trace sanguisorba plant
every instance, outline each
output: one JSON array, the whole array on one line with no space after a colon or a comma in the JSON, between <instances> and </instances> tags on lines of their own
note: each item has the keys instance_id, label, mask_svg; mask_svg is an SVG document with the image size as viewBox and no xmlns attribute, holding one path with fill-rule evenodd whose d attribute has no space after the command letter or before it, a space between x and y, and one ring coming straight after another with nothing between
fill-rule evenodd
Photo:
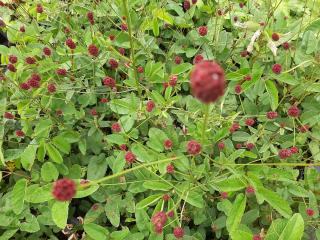
<instances>
[{"instance_id":1,"label":"sanguisorba plant","mask_svg":"<svg viewBox=\"0 0 320 240\"><path fill-rule=\"evenodd\" d=\"M21 1L1 0L0 5L0 35L7 38L6 45L0 45L1 62L0 87L0 160L1 164L0 239L56 239L133 240L184 239L281 240L320 239L319 219L320 103L319 65L320 61L320 22L318 18L319 0L310 1L278 0L271 1L195 0L151 0L65 1L51 0Z\"/></svg>"}]
</instances>

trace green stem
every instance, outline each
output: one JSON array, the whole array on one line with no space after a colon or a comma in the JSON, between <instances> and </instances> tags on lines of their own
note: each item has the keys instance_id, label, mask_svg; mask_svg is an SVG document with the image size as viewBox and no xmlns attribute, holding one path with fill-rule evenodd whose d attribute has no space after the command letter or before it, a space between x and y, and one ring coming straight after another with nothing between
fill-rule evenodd
<instances>
[{"instance_id":1,"label":"green stem","mask_svg":"<svg viewBox=\"0 0 320 240\"><path fill-rule=\"evenodd\" d=\"M207 126L208 121L209 109L209 104L205 104L204 109L204 118L202 132L202 136L201 143L204 144L205 137L205 133Z\"/></svg>"}]
</instances>

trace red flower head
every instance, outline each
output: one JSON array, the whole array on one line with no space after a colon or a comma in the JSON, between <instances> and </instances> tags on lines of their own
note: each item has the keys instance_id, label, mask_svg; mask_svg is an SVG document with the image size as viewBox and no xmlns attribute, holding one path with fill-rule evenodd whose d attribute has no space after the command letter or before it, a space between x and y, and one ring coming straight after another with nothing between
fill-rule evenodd
<instances>
[{"instance_id":1,"label":"red flower head","mask_svg":"<svg viewBox=\"0 0 320 240\"><path fill-rule=\"evenodd\" d=\"M16 69L14 65L12 64L8 64L7 67L8 70L12 72L16 72Z\"/></svg>"},{"instance_id":2,"label":"red flower head","mask_svg":"<svg viewBox=\"0 0 320 240\"><path fill-rule=\"evenodd\" d=\"M282 47L286 50L288 50L290 48L290 44L288 42L284 42L282 45Z\"/></svg>"},{"instance_id":3,"label":"red flower head","mask_svg":"<svg viewBox=\"0 0 320 240\"><path fill-rule=\"evenodd\" d=\"M273 111L270 111L266 113L266 117L271 120L272 119L274 119L278 117L278 113Z\"/></svg>"},{"instance_id":4,"label":"red flower head","mask_svg":"<svg viewBox=\"0 0 320 240\"><path fill-rule=\"evenodd\" d=\"M223 11L220 9L217 10L217 15L220 16L224 15L223 14Z\"/></svg>"},{"instance_id":5,"label":"red flower head","mask_svg":"<svg viewBox=\"0 0 320 240\"><path fill-rule=\"evenodd\" d=\"M17 137L24 137L25 135L25 133L21 130L16 130L15 134L16 134Z\"/></svg>"},{"instance_id":6,"label":"red flower head","mask_svg":"<svg viewBox=\"0 0 320 240\"><path fill-rule=\"evenodd\" d=\"M103 84L106 86L113 88L117 85L116 84L115 80L111 77L108 76L103 79Z\"/></svg>"},{"instance_id":7,"label":"red flower head","mask_svg":"<svg viewBox=\"0 0 320 240\"><path fill-rule=\"evenodd\" d=\"M290 148L291 153L294 154L298 153L299 151L298 147L294 146Z\"/></svg>"},{"instance_id":8,"label":"red flower head","mask_svg":"<svg viewBox=\"0 0 320 240\"><path fill-rule=\"evenodd\" d=\"M65 179L60 179L55 182L53 186L52 193L55 199L59 201L70 201L75 196L76 192L76 185L74 181L67 178L63 178Z\"/></svg>"},{"instance_id":9,"label":"red flower head","mask_svg":"<svg viewBox=\"0 0 320 240\"><path fill-rule=\"evenodd\" d=\"M164 82L166 83L163 83L164 90L165 90L169 87L169 83L168 82Z\"/></svg>"},{"instance_id":10,"label":"red flower head","mask_svg":"<svg viewBox=\"0 0 320 240\"><path fill-rule=\"evenodd\" d=\"M155 106L155 103L151 100L149 100L146 105L146 108L147 112L152 112Z\"/></svg>"},{"instance_id":11,"label":"red flower head","mask_svg":"<svg viewBox=\"0 0 320 240\"><path fill-rule=\"evenodd\" d=\"M112 41L116 40L115 39L115 36L113 35L109 35L109 39Z\"/></svg>"},{"instance_id":12,"label":"red flower head","mask_svg":"<svg viewBox=\"0 0 320 240\"><path fill-rule=\"evenodd\" d=\"M43 50L43 54L46 56L51 56L52 53L50 48L46 47L44 47Z\"/></svg>"},{"instance_id":13,"label":"red flower head","mask_svg":"<svg viewBox=\"0 0 320 240\"><path fill-rule=\"evenodd\" d=\"M236 123L233 123L229 129L230 134L231 133L235 133L234 132L240 129L240 127L239 123L235 122Z\"/></svg>"},{"instance_id":14,"label":"red flower head","mask_svg":"<svg viewBox=\"0 0 320 240\"><path fill-rule=\"evenodd\" d=\"M168 212L167 215L169 218L175 217L174 216L174 211L172 210Z\"/></svg>"},{"instance_id":15,"label":"red flower head","mask_svg":"<svg viewBox=\"0 0 320 240\"><path fill-rule=\"evenodd\" d=\"M272 40L274 41L278 41L280 37L279 37L278 33L273 33L272 36Z\"/></svg>"},{"instance_id":16,"label":"red flower head","mask_svg":"<svg viewBox=\"0 0 320 240\"><path fill-rule=\"evenodd\" d=\"M240 84L237 84L234 89L235 93L238 95L240 95L242 92L242 88Z\"/></svg>"},{"instance_id":17,"label":"red flower head","mask_svg":"<svg viewBox=\"0 0 320 240\"><path fill-rule=\"evenodd\" d=\"M28 83L24 82L19 85L21 89L25 90L29 90L30 89L30 85L29 87Z\"/></svg>"},{"instance_id":18,"label":"red flower head","mask_svg":"<svg viewBox=\"0 0 320 240\"><path fill-rule=\"evenodd\" d=\"M280 74L282 70L282 68L281 64L274 64L272 67L272 69L273 73L278 74Z\"/></svg>"},{"instance_id":19,"label":"red flower head","mask_svg":"<svg viewBox=\"0 0 320 240\"><path fill-rule=\"evenodd\" d=\"M121 125L117 122L116 122L112 124L111 128L113 132L120 132L121 130Z\"/></svg>"},{"instance_id":20,"label":"red flower head","mask_svg":"<svg viewBox=\"0 0 320 240\"><path fill-rule=\"evenodd\" d=\"M101 98L100 101L102 103L107 103L108 101L108 99L106 98Z\"/></svg>"},{"instance_id":21,"label":"red flower head","mask_svg":"<svg viewBox=\"0 0 320 240\"><path fill-rule=\"evenodd\" d=\"M163 198L163 201L168 201L170 199L170 195L168 194L164 194L162 198Z\"/></svg>"},{"instance_id":22,"label":"red flower head","mask_svg":"<svg viewBox=\"0 0 320 240\"><path fill-rule=\"evenodd\" d=\"M6 26L5 22L1 19L0 20L0 28L2 28L6 27Z\"/></svg>"},{"instance_id":23,"label":"red flower head","mask_svg":"<svg viewBox=\"0 0 320 240\"><path fill-rule=\"evenodd\" d=\"M136 158L136 157L131 151L127 151L125 155L125 159L128 164L130 164L134 162L135 162Z\"/></svg>"},{"instance_id":24,"label":"red flower head","mask_svg":"<svg viewBox=\"0 0 320 240\"><path fill-rule=\"evenodd\" d=\"M9 62L13 64L17 63L18 58L14 55L10 55L9 58Z\"/></svg>"},{"instance_id":25,"label":"red flower head","mask_svg":"<svg viewBox=\"0 0 320 240\"><path fill-rule=\"evenodd\" d=\"M167 173L171 174L174 173L174 169L175 170L173 165L172 164L168 164L166 168Z\"/></svg>"},{"instance_id":26,"label":"red flower head","mask_svg":"<svg viewBox=\"0 0 320 240\"><path fill-rule=\"evenodd\" d=\"M240 2L239 5L240 8L243 8L244 7L244 3L242 2Z\"/></svg>"},{"instance_id":27,"label":"red flower head","mask_svg":"<svg viewBox=\"0 0 320 240\"><path fill-rule=\"evenodd\" d=\"M225 146L224 142L220 141L217 145L217 146L220 151L224 149L225 147Z\"/></svg>"},{"instance_id":28,"label":"red flower head","mask_svg":"<svg viewBox=\"0 0 320 240\"><path fill-rule=\"evenodd\" d=\"M249 54L250 53L246 50L244 50L240 52L240 56L243 57L247 57Z\"/></svg>"},{"instance_id":29,"label":"red flower head","mask_svg":"<svg viewBox=\"0 0 320 240\"><path fill-rule=\"evenodd\" d=\"M235 146L236 149L241 149L242 148L242 144L241 143L237 143Z\"/></svg>"},{"instance_id":30,"label":"red flower head","mask_svg":"<svg viewBox=\"0 0 320 240\"><path fill-rule=\"evenodd\" d=\"M125 55L125 48L119 48L118 50L121 55Z\"/></svg>"},{"instance_id":31,"label":"red flower head","mask_svg":"<svg viewBox=\"0 0 320 240\"><path fill-rule=\"evenodd\" d=\"M154 215L152 216L151 221L155 228L155 230L157 233L161 233L164 225L165 224L167 220L167 216L165 212L161 211L159 212L158 212Z\"/></svg>"},{"instance_id":32,"label":"red flower head","mask_svg":"<svg viewBox=\"0 0 320 240\"><path fill-rule=\"evenodd\" d=\"M36 10L38 14L39 12L40 14L43 13L43 6L41 4L37 4Z\"/></svg>"},{"instance_id":33,"label":"red flower head","mask_svg":"<svg viewBox=\"0 0 320 240\"><path fill-rule=\"evenodd\" d=\"M97 46L93 44L90 44L88 47L88 51L91 56L97 57L99 54L99 50Z\"/></svg>"},{"instance_id":34,"label":"red flower head","mask_svg":"<svg viewBox=\"0 0 320 240\"><path fill-rule=\"evenodd\" d=\"M252 240L262 240L262 239L259 234L257 234L253 236Z\"/></svg>"},{"instance_id":35,"label":"red flower head","mask_svg":"<svg viewBox=\"0 0 320 240\"><path fill-rule=\"evenodd\" d=\"M193 60L193 64L196 64L202 62L204 59L202 55L200 54L199 54L195 56Z\"/></svg>"},{"instance_id":36,"label":"red flower head","mask_svg":"<svg viewBox=\"0 0 320 240\"><path fill-rule=\"evenodd\" d=\"M291 153L290 149L281 149L280 151L279 149L278 156L281 158L279 159L284 159L288 158L292 155L292 151Z\"/></svg>"},{"instance_id":37,"label":"red flower head","mask_svg":"<svg viewBox=\"0 0 320 240\"><path fill-rule=\"evenodd\" d=\"M185 0L183 4L183 7L186 11L190 9L191 5L189 0Z\"/></svg>"},{"instance_id":38,"label":"red flower head","mask_svg":"<svg viewBox=\"0 0 320 240\"><path fill-rule=\"evenodd\" d=\"M178 77L177 75L171 75L169 79L169 85L172 87L176 86Z\"/></svg>"},{"instance_id":39,"label":"red flower head","mask_svg":"<svg viewBox=\"0 0 320 240\"><path fill-rule=\"evenodd\" d=\"M36 63L36 59L33 57L27 57L25 60L26 63L32 65L30 64L35 64Z\"/></svg>"},{"instance_id":40,"label":"red flower head","mask_svg":"<svg viewBox=\"0 0 320 240\"><path fill-rule=\"evenodd\" d=\"M299 131L302 133L308 132L310 127L308 126L310 125L303 125L299 127Z\"/></svg>"},{"instance_id":41,"label":"red flower head","mask_svg":"<svg viewBox=\"0 0 320 240\"><path fill-rule=\"evenodd\" d=\"M121 144L120 146L120 150L125 151L127 150L127 146L125 144Z\"/></svg>"},{"instance_id":42,"label":"red flower head","mask_svg":"<svg viewBox=\"0 0 320 240\"><path fill-rule=\"evenodd\" d=\"M109 64L111 69L115 69L118 68L118 64L119 65L117 61L118 60L116 60L112 58L109 60Z\"/></svg>"},{"instance_id":43,"label":"red flower head","mask_svg":"<svg viewBox=\"0 0 320 240\"><path fill-rule=\"evenodd\" d=\"M4 114L4 118L9 119L14 119L14 115L13 114L9 112L5 112Z\"/></svg>"},{"instance_id":44,"label":"red flower head","mask_svg":"<svg viewBox=\"0 0 320 240\"><path fill-rule=\"evenodd\" d=\"M175 56L174 60L177 65L181 64L182 60L182 57L178 56Z\"/></svg>"},{"instance_id":45,"label":"red flower head","mask_svg":"<svg viewBox=\"0 0 320 240\"><path fill-rule=\"evenodd\" d=\"M201 151L201 146L199 142L198 144L198 142L194 140L190 140L187 144L187 150L188 154L192 155L196 155L200 153Z\"/></svg>"},{"instance_id":46,"label":"red flower head","mask_svg":"<svg viewBox=\"0 0 320 240\"><path fill-rule=\"evenodd\" d=\"M122 23L121 26L120 26L122 31L127 31L128 29L128 27L126 23Z\"/></svg>"},{"instance_id":47,"label":"red flower head","mask_svg":"<svg viewBox=\"0 0 320 240\"><path fill-rule=\"evenodd\" d=\"M94 23L94 15L92 11L91 11L87 13L87 17L91 25L95 24Z\"/></svg>"},{"instance_id":48,"label":"red flower head","mask_svg":"<svg viewBox=\"0 0 320 240\"><path fill-rule=\"evenodd\" d=\"M253 126L255 124L255 120L253 118L249 118L245 120L245 124L248 126Z\"/></svg>"},{"instance_id":49,"label":"red flower head","mask_svg":"<svg viewBox=\"0 0 320 240\"><path fill-rule=\"evenodd\" d=\"M288 110L287 112L288 116L293 117L298 117L300 115L300 111L299 109L296 105L292 105Z\"/></svg>"},{"instance_id":50,"label":"red flower head","mask_svg":"<svg viewBox=\"0 0 320 240\"><path fill-rule=\"evenodd\" d=\"M226 192L221 192L220 195L222 199L227 199L228 197L228 193Z\"/></svg>"},{"instance_id":51,"label":"red flower head","mask_svg":"<svg viewBox=\"0 0 320 240\"><path fill-rule=\"evenodd\" d=\"M249 75L244 76L243 80L244 79L246 81L251 81L252 80L252 76L248 74Z\"/></svg>"},{"instance_id":52,"label":"red flower head","mask_svg":"<svg viewBox=\"0 0 320 240\"><path fill-rule=\"evenodd\" d=\"M21 26L19 30L21 32L25 32L25 27L23 26Z\"/></svg>"},{"instance_id":53,"label":"red flower head","mask_svg":"<svg viewBox=\"0 0 320 240\"><path fill-rule=\"evenodd\" d=\"M66 27L64 29L64 33L67 34L69 34L71 32L70 28Z\"/></svg>"},{"instance_id":54,"label":"red flower head","mask_svg":"<svg viewBox=\"0 0 320 240\"><path fill-rule=\"evenodd\" d=\"M68 38L65 42L65 43L69 48L73 50L74 49L76 48L76 44L74 42L71 38Z\"/></svg>"},{"instance_id":55,"label":"red flower head","mask_svg":"<svg viewBox=\"0 0 320 240\"><path fill-rule=\"evenodd\" d=\"M30 78L28 79L27 83L29 86L30 87L34 88L38 88L40 87L40 83L41 79L40 75L36 74L32 74Z\"/></svg>"},{"instance_id":56,"label":"red flower head","mask_svg":"<svg viewBox=\"0 0 320 240\"><path fill-rule=\"evenodd\" d=\"M56 70L56 74L62 76L66 76L67 74L67 70L62 68L60 68Z\"/></svg>"},{"instance_id":57,"label":"red flower head","mask_svg":"<svg viewBox=\"0 0 320 240\"><path fill-rule=\"evenodd\" d=\"M306 211L307 215L311 217L315 214L314 210L310 208L307 208Z\"/></svg>"},{"instance_id":58,"label":"red flower head","mask_svg":"<svg viewBox=\"0 0 320 240\"><path fill-rule=\"evenodd\" d=\"M192 4L196 4L197 2L197 0L192 0Z\"/></svg>"},{"instance_id":59,"label":"red flower head","mask_svg":"<svg viewBox=\"0 0 320 240\"><path fill-rule=\"evenodd\" d=\"M208 32L207 26L201 26L198 28L198 32L200 36L204 36L207 35L207 30Z\"/></svg>"},{"instance_id":60,"label":"red flower head","mask_svg":"<svg viewBox=\"0 0 320 240\"><path fill-rule=\"evenodd\" d=\"M90 113L92 116L97 116L97 113L96 109L92 109L91 108Z\"/></svg>"},{"instance_id":61,"label":"red flower head","mask_svg":"<svg viewBox=\"0 0 320 240\"><path fill-rule=\"evenodd\" d=\"M168 139L167 138L164 142L164 145L165 149L171 149L173 145L173 144L172 140Z\"/></svg>"},{"instance_id":62,"label":"red flower head","mask_svg":"<svg viewBox=\"0 0 320 240\"><path fill-rule=\"evenodd\" d=\"M47 89L49 93L53 93L56 92L56 88L55 84L51 83L49 85L48 83Z\"/></svg>"},{"instance_id":63,"label":"red flower head","mask_svg":"<svg viewBox=\"0 0 320 240\"><path fill-rule=\"evenodd\" d=\"M213 61L203 61L195 65L191 73L190 79L190 83L193 95L197 98L204 103L209 103L214 102L220 97L224 94L225 83L225 79L224 70L218 64Z\"/></svg>"},{"instance_id":64,"label":"red flower head","mask_svg":"<svg viewBox=\"0 0 320 240\"><path fill-rule=\"evenodd\" d=\"M248 150L252 150L255 146L255 144L253 143L248 143L247 142L246 147Z\"/></svg>"},{"instance_id":65,"label":"red flower head","mask_svg":"<svg viewBox=\"0 0 320 240\"><path fill-rule=\"evenodd\" d=\"M247 185L246 192L247 194L251 194L255 193L255 190L253 186L249 185L248 187Z\"/></svg>"},{"instance_id":66,"label":"red flower head","mask_svg":"<svg viewBox=\"0 0 320 240\"><path fill-rule=\"evenodd\" d=\"M143 73L144 72L144 68L141 66L140 65L137 69L138 74L139 73Z\"/></svg>"},{"instance_id":67,"label":"red flower head","mask_svg":"<svg viewBox=\"0 0 320 240\"><path fill-rule=\"evenodd\" d=\"M183 237L184 236L184 232L183 228L179 227L175 227L173 231L173 233L176 239L177 238L178 239Z\"/></svg>"}]
</instances>

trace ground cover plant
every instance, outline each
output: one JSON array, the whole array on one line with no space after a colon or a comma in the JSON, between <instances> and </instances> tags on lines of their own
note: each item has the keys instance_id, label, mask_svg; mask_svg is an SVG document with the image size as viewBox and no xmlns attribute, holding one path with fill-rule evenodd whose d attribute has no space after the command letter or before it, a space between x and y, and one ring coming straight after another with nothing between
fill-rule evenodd
<instances>
[{"instance_id":1,"label":"ground cover plant","mask_svg":"<svg viewBox=\"0 0 320 240\"><path fill-rule=\"evenodd\" d=\"M0 47L1 61L0 88L0 152L1 172L0 219L0 239L43 239L142 240L175 239L194 240L217 239L248 240L309 240L320 239L319 221L320 165L320 89L319 74L320 52L319 35L320 31L319 0L236 1L232 0L74 0L18 1L1 0L0 5L0 28L4 41Z\"/></svg>"}]
</instances>

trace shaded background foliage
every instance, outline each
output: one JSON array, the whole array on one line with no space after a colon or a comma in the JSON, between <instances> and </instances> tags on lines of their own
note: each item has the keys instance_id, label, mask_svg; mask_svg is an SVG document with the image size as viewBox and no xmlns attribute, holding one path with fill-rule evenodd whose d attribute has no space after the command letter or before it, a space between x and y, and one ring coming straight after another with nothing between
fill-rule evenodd
<instances>
[{"instance_id":1,"label":"shaded background foliage","mask_svg":"<svg viewBox=\"0 0 320 240\"><path fill-rule=\"evenodd\" d=\"M0 13L5 25L2 29L12 46L0 46L2 68L0 102L1 117L7 112L14 114L14 119L2 118L0 129L1 191L0 206L0 239L65 239L69 237L91 239L174 239L173 228L179 226L184 227L185 239L252 239L258 235L267 239L320 239L318 203L320 187L317 167L319 163L320 117L319 97L320 87L318 75L320 21L318 17L319 1L246 1L211 1L199 0L186 11L183 1L169 1L116 0L112 1L32 1L17 2L4 1ZM203 127L205 106L190 95L189 76L195 57L200 54L205 59L218 61L225 70L228 85L222 100L210 105L208 123ZM84 188L79 187L76 197L70 202L56 202L51 195L52 182L63 177L74 179L80 186L81 178L96 182L106 176L111 176L107 181ZM155 233L150 218L161 210L174 213L160 235ZM197 156L187 156L186 141L195 139L202 143L202 153ZM41 76L40 87L25 91L19 87L35 73ZM126 164L124 151L119 148L124 144L137 157L133 165ZM298 152L284 159L278 158L279 151L297 146ZM296 104L302 113L298 118L287 117L287 109ZM17 56L16 73L6 69L10 54ZM116 81L116 88L104 87L103 80L107 75ZM90 44L94 44L100 49L97 57L90 56L87 49ZM66 38L72 38L77 46L72 52L65 44ZM276 111L279 116L271 121L265 116L268 111ZM279 75L272 71L273 64L281 64L282 70ZM112 132L111 126L116 122L121 124L121 132ZM201 36L198 32L199 26L207 26L207 35ZM163 142L169 138L173 143L172 149L165 149ZM30 65L25 63L26 57L35 57L37 63ZM116 59L120 66L113 70L109 59ZM239 123L240 130L229 132L232 123ZM90 23L87 16L88 11L93 11L94 25ZM149 112L146 106L151 99L156 106ZM44 47L51 48L51 56L44 56ZM65 76L55 73L60 68L68 70ZM166 172L169 162L174 166L174 173ZM169 85L172 75L177 75L177 83ZM48 92L48 84L54 84L56 91ZM249 117L255 120L251 127L245 122ZM170 194L170 200L164 201L163 194ZM141 166L126 174L122 171ZM273 33L279 34L279 40L274 40ZM43 12L39 13L37 4L41 4ZM223 149L216 146L220 142L224 143ZM22 130L24 136L17 134L17 130ZM251 150L247 143L255 144ZM306 124L310 130L304 132Z\"/></svg>"}]
</instances>

